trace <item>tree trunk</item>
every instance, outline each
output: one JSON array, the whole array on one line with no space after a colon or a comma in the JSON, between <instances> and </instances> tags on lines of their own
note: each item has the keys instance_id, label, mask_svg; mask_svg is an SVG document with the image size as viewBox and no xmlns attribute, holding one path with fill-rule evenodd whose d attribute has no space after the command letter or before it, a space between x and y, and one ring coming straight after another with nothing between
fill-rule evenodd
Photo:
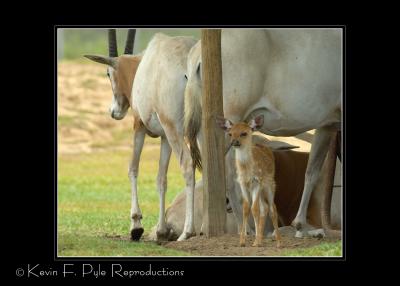
<instances>
[{"instance_id":1,"label":"tree trunk","mask_svg":"<svg viewBox=\"0 0 400 286\"><path fill-rule=\"evenodd\" d=\"M221 46L221 30L211 29L203 29L201 34L202 56L202 105L203 109L202 118L202 130L203 134L202 147L203 173L204 189L203 196L203 233L208 237L213 237L221 235L225 232L226 214L226 199L224 155L224 134L222 130L216 126L216 117L223 114L222 79Z\"/></svg>"}]
</instances>

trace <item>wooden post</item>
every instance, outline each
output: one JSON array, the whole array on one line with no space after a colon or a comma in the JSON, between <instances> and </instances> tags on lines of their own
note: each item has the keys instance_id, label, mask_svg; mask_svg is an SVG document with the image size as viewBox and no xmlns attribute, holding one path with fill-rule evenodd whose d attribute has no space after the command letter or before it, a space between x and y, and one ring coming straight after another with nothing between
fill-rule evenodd
<instances>
[{"instance_id":1,"label":"wooden post","mask_svg":"<svg viewBox=\"0 0 400 286\"><path fill-rule=\"evenodd\" d=\"M222 77L221 48L221 30L213 29L203 29L201 33L202 67L202 132L203 136L202 145L203 177L204 188L203 197L203 233L208 237L213 237L221 235L225 232L226 214L226 192L225 187L224 144L225 136L223 132L216 124L216 118L218 115L223 116Z\"/></svg>"}]
</instances>

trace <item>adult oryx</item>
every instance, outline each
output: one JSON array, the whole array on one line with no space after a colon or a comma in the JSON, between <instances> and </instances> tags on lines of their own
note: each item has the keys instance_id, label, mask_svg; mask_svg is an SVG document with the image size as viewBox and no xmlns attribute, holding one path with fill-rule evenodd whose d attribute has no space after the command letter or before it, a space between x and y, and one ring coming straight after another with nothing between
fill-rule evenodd
<instances>
[{"instance_id":1,"label":"adult oryx","mask_svg":"<svg viewBox=\"0 0 400 286\"><path fill-rule=\"evenodd\" d=\"M183 139L183 108L184 90L186 82L185 75L187 55L191 47L197 42L191 37L171 37L157 33L149 43L145 52L138 56L128 55L117 57L115 30L110 30L109 35L109 43L110 57L86 55L94 61L109 65L108 72L112 85L114 96L110 111L113 118L118 120L124 118L130 106L131 107L134 119L133 154L128 173L131 183L132 202L131 207L131 239L139 240L144 230L141 223L142 213L139 206L137 182L139 167L139 162L146 134L152 137L161 137L161 149L157 182L157 187L160 197L159 221L157 227L157 235L159 239L166 238L167 230L165 223L165 195L167 188L167 171L172 148L180 159L181 166L185 174L186 183L192 194L194 187L194 178L190 177L192 164L188 148L182 145ZM188 232L193 232L193 203L189 202L188 215ZM128 35L127 44L133 48L134 33L131 29Z\"/></svg>"},{"instance_id":2,"label":"adult oryx","mask_svg":"<svg viewBox=\"0 0 400 286\"><path fill-rule=\"evenodd\" d=\"M312 129L316 129L306 173L304 190L298 212L293 222L299 233L304 235L311 228L306 222L307 207L326 155L332 131L340 128L341 116L342 73L341 69L342 57L341 51L342 45L340 29L288 29L242 30L227 29L222 31L221 43L222 55L224 117L234 122L245 121L259 114L264 114L264 125L260 131L268 135L283 136L293 136ZM201 121L201 44L197 43L189 53L187 73L188 80L185 92L185 131L190 147L194 162L200 162L197 138L199 134ZM241 220L239 194L235 193L232 183L228 179L227 183L228 195L237 219ZM232 177L232 163L226 163L228 177ZM233 152L230 153L228 160L232 160Z\"/></svg>"}]
</instances>

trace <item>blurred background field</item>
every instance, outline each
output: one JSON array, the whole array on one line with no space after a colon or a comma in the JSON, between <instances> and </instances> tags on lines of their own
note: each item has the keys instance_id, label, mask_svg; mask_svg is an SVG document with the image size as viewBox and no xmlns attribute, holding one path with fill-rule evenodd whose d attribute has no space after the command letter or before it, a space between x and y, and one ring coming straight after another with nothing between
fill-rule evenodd
<instances>
[{"instance_id":1,"label":"blurred background field","mask_svg":"<svg viewBox=\"0 0 400 286\"><path fill-rule=\"evenodd\" d=\"M58 256L139 256L190 255L190 253L166 248L151 242L133 243L129 241L130 213L130 184L127 174L132 152L132 117L130 111L122 121L113 120L107 112L112 98L111 86L106 74L106 67L83 58L83 54L98 54L107 55L107 29L63 29L57 50L61 53L57 66L58 140L58 188L57 192L58 202ZM156 186L160 138L146 138L139 169L139 202L143 214L144 238L157 223L159 201ZM135 44L135 53L142 51L155 33L160 32L171 35L181 35L192 36L199 40L200 30L187 29L173 30L138 29ZM172 153L168 174L168 190L165 204L169 206L177 194L183 190L184 182L176 157ZM341 255L337 244L328 247L331 252L325 252L325 248L310 249L307 255ZM117 29L118 48L120 54L124 51L126 29ZM311 144L290 138L287 142L301 146L301 151L308 151ZM287 255L297 255L289 251Z\"/></svg>"},{"instance_id":2,"label":"blurred background field","mask_svg":"<svg viewBox=\"0 0 400 286\"><path fill-rule=\"evenodd\" d=\"M58 45L59 59L64 60L83 60L82 55L90 53L93 54L98 54L107 55L108 51L107 40L107 29L83 29L67 28L65 29L58 29ZM200 38L200 29L137 29L135 42L134 53L138 53L144 50L154 34L160 32L172 36L191 36L197 39ZM117 37L117 41L119 53L123 53L127 33L127 29L122 29L118 28Z\"/></svg>"}]
</instances>

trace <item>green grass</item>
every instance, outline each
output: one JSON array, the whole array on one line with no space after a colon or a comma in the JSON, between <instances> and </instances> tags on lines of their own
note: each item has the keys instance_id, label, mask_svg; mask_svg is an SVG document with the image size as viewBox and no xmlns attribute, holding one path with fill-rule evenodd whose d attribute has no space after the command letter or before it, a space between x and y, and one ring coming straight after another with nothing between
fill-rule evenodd
<instances>
[{"instance_id":1,"label":"green grass","mask_svg":"<svg viewBox=\"0 0 400 286\"><path fill-rule=\"evenodd\" d=\"M281 254L284 256L341 256L342 254L342 244L341 240L336 242L328 243L326 242L316 246L308 248L302 248L294 250L288 250Z\"/></svg>"},{"instance_id":2,"label":"green grass","mask_svg":"<svg viewBox=\"0 0 400 286\"><path fill-rule=\"evenodd\" d=\"M127 240L130 226L130 185L127 175L127 168L131 153L124 151L115 151L111 152L101 152L90 154L68 155L59 156L58 199L58 255L63 256L88 256L92 255L115 256L122 255L126 256L149 255L185 255L185 253L162 248L154 243L133 243ZM155 182L158 159L158 149L155 153L153 149L145 149L142 155L142 163L140 167L139 186L139 201L143 216L142 222L146 236L157 221L158 215L158 195ZM174 157L170 159L175 162L170 166L169 177L169 186L167 196L167 205L171 202L184 185L182 177ZM123 239L114 239L119 235Z\"/></svg>"}]
</instances>

